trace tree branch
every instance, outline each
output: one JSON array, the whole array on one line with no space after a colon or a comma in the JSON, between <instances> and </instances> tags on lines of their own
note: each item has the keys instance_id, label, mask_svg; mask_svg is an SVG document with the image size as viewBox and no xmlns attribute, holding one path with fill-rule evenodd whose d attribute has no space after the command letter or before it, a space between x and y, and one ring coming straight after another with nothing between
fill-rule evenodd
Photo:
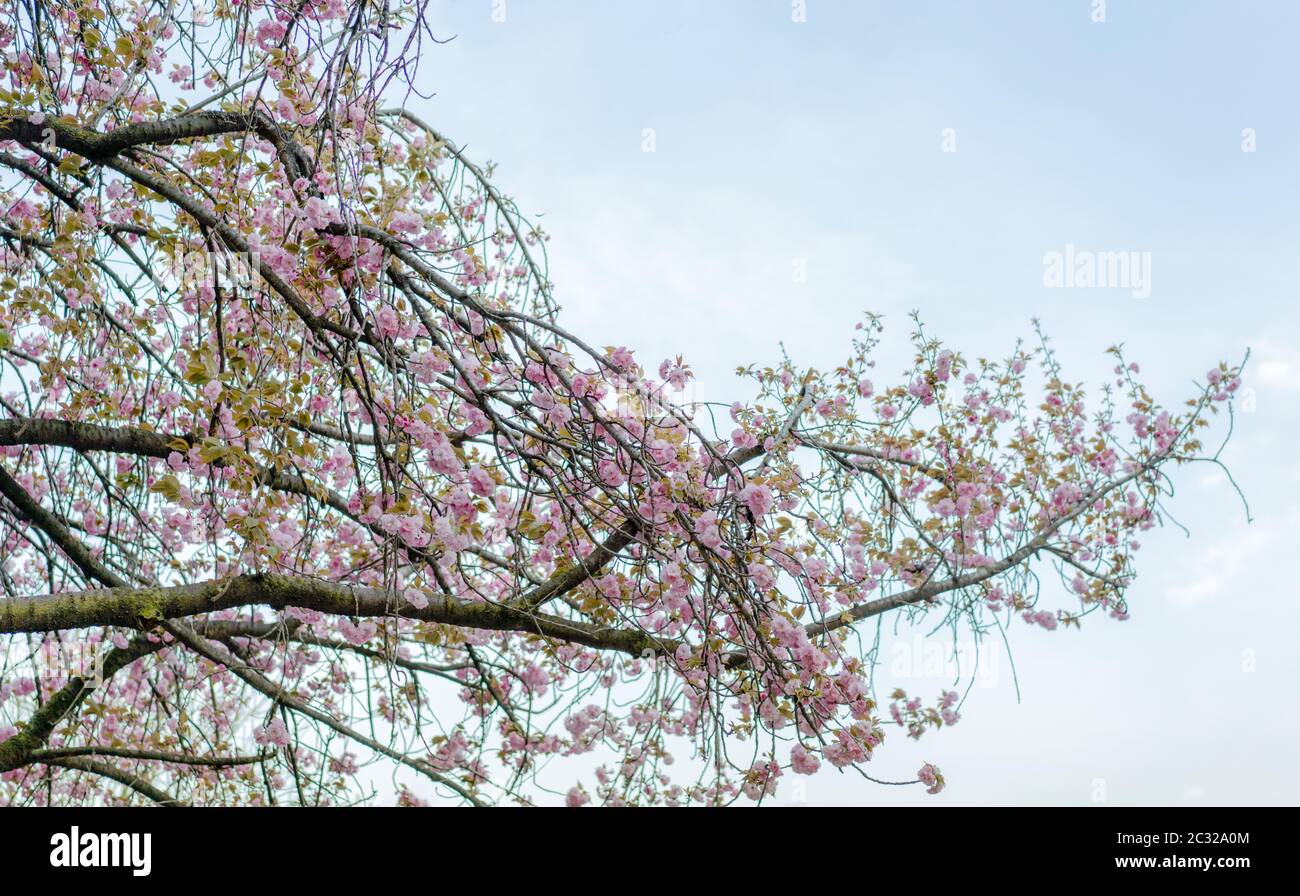
<instances>
[{"instance_id":1,"label":"tree branch","mask_svg":"<svg viewBox=\"0 0 1300 896\"><path fill-rule=\"evenodd\" d=\"M141 776L132 774L109 764L78 756L41 759L44 765L74 769L87 772L116 781L139 793L161 806L170 807L187 807L187 803L154 786Z\"/></svg>"},{"instance_id":2,"label":"tree branch","mask_svg":"<svg viewBox=\"0 0 1300 896\"><path fill-rule=\"evenodd\" d=\"M441 593L431 593L426 608L398 604L391 592L378 588L343 584L284 574L252 574L170 587L118 587L0 599L0 633L54 631L111 625L134 626L257 604L271 608L302 607L336 615L359 617L391 616L484 630L512 631L636 655L664 652L667 646L647 633L569 620L508 605L462 601Z\"/></svg>"}]
</instances>

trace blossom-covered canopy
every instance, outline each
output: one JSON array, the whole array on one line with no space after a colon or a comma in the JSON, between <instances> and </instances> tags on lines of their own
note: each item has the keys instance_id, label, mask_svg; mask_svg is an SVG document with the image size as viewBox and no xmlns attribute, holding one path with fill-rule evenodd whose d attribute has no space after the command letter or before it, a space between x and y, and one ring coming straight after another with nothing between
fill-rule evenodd
<instances>
[{"instance_id":1,"label":"blossom-covered canopy","mask_svg":"<svg viewBox=\"0 0 1300 896\"><path fill-rule=\"evenodd\" d=\"M618 314L590 338L565 330L546 271L546 238L452 141L409 109L422 89L415 62L438 53L422 4L359 0L29 0L0 12L0 560L0 803L339 804L358 800L712 804L773 794L780 775L864 769L891 729L913 736L958 720L958 692L908 696L883 678L865 620L897 613L979 633L1008 625L1076 626L1089 614L1125 618L1137 533L1156 524L1169 465L1203 456L1200 430L1237 389L1238 370L1220 364L1182 406L1160 407L1116 348L1115 378L1091 395L1065 379L1044 339L1010 344L1005 358L969 358L915 327L913 367L897 379L874 369L881 321L865 318L833 369L803 369L788 360L743 368L753 391L729 407L686 402L692 371L683 358L645 360L618 344ZM928 763L916 778L933 793L945 782Z\"/></svg>"}]
</instances>

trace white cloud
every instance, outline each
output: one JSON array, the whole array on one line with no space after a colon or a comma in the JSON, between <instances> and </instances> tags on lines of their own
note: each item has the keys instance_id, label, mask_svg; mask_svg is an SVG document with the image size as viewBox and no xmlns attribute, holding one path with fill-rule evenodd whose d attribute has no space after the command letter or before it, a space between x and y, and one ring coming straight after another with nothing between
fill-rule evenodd
<instances>
[{"instance_id":1,"label":"white cloud","mask_svg":"<svg viewBox=\"0 0 1300 896\"><path fill-rule=\"evenodd\" d=\"M1253 349L1254 356L1246 371L1246 378L1255 380L1261 385L1268 388L1289 391L1300 391L1300 354L1295 347L1284 345L1265 339L1254 344Z\"/></svg>"},{"instance_id":2,"label":"white cloud","mask_svg":"<svg viewBox=\"0 0 1300 896\"><path fill-rule=\"evenodd\" d=\"M1230 597L1244 579L1250 578L1260 564L1269 565L1267 558L1300 524L1300 507L1292 505L1280 515L1237 524L1230 533L1221 537L1198 555L1197 559L1191 564L1184 580L1166 589L1166 597L1177 605L1189 605L1217 598Z\"/></svg>"}]
</instances>

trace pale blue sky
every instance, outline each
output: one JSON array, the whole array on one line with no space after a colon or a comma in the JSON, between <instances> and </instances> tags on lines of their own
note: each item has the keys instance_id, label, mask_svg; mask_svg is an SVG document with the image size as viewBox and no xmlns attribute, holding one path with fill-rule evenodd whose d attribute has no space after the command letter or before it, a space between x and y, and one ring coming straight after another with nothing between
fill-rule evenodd
<instances>
[{"instance_id":1,"label":"pale blue sky","mask_svg":"<svg viewBox=\"0 0 1300 896\"><path fill-rule=\"evenodd\" d=\"M1296 589L1284 571L1300 525L1300 351L1296 287L1300 279L1300 125L1295 100L1300 4L1110 0L1104 24L1091 21L1093 2L807 2L807 22L792 23L789 0L618 3L504 0L505 22L494 22L492 0L447 0L433 16L448 46L425 48L422 83L437 96L412 103L478 160L498 161L497 183L551 231L551 269L568 324L597 344L629 344L648 363L682 352L695 365L709 399L747 398L730 374L735 364L776 359L780 339L802 364L839 361L862 309L887 315L883 371L900 369L907 351L907 312L918 308L929 330L969 355L1001 355L1041 317L1073 379L1101 383L1111 365L1102 350L1122 340L1158 396L1173 403L1216 361L1254 352L1245 383L1255 411L1241 414L1227 458L1252 504L1251 526L1231 490L1210 468L1181 470L1172 508L1193 535L1169 527L1147 535L1129 623L1094 623L1079 633L1012 629L1020 704L1004 657L966 702L963 722L913 745L893 734L872 770L882 778L910 777L923 757L943 767L950 789L938 798L825 772L806 783L808 803L1122 803L1300 803L1300 787L1287 765L1300 751ZM1043 254L1065 247L1152 253L1152 295L1142 300L1121 289L1063 290L1043 287ZM908 683L933 693L949 681L922 666ZM1242 152L1242 129L1255 129L1257 152ZM792 262L806 259L807 283L792 282ZM955 129L957 152L941 152L941 133ZM654 128L656 152L643 152L643 129Z\"/></svg>"}]
</instances>

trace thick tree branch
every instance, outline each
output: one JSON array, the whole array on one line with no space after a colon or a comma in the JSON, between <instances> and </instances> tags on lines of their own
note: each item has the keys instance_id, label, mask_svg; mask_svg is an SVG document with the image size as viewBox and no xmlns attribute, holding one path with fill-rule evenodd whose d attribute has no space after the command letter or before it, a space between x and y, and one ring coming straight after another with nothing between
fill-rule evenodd
<instances>
[{"instance_id":1,"label":"thick tree branch","mask_svg":"<svg viewBox=\"0 0 1300 896\"><path fill-rule=\"evenodd\" d=\"M36 710L27 723L18 733L0 742L0 772L8 771L28 763L35 752L43 747L56 726L78 707L95 686L82 677L76 675ZM124 648L114 648L104 659L101 672L101 681L106 681L118 671L138 659L165 647L161 639L150 640L146 635L139 635Z\"/></svg>"},{"instance_id":2,"label":"thick tree branch","mask_svg":"<svg viewBox=\"0 0 1300 896\"><path fill-rule=\"evenodd\" d=\"M41 760L42 764L88 772L117 782L141 794L160 806L171 807L184 807L188 804L158 788L142 777L123 770L112 765L81 756L68 756L56 758L48 758Z\"/></svg>"},{"instance_id":3,"label":"thick tree branch","mask_svg":"<svg viewBox=\"0 0 1300 896\"><path fill-rule=\"evenodd\" d=\"M96 131L59 118L43 118L38 124L31 121L31 113L17 109L6 114L23 117L0 118L0 141L13 140L29 144L44 143L51 133L57 147L70 151L92 162L103 162L133 147L147 145L166 145L189 139L229 134L254 133L271 143L291 160L291 173L294 177L303 176L310 170L310 158L264 112L256 111L249 114L216 111L195 113L169 119L129 124L106 132Z\"/></svg>"},{"instance_id":4,"label":"thick tree branch","mask_svg":"<svg viewBox=\"0 0 1300 896\"><path fill-rule=\"evenodd\" d=\"M23 516L47 534L88 578L100 581L111 587L124 586L126 582L99 563L85 546L70 533L66 525L54 514L42 507L4 468L0 466L0 491Z\"/></svg>"},{"instance_id":5,"label":"thick tree branch","mask_svg":"<svg viewBox=\"0 0 1300 896\"><path fill-rule=\"evenodd\" d=\"M647 633L569 620L502 604L467 602L437 593L428 594L429 605L421 609L396 600L391 592L381 589L280 574L252 574L194 584L148 588L120 587L0 599L0 633L54 631L111 625L134 626L257 604L275 609L301 607L342 616L369 617L391 616L477 629L518 632L635 655L664 652L665 646Z\"/></svg>"},{"instance_id":6,"label":"thick tree branch","mask_svg":"<svg viewBox=\"0 0 1300 896\"><path fill-rule=\"evenodd\" d=\"M253 764L266 761L274 757L273 753L242 756L195 756L156 750L141 750L103 746L81 746L42 750L32 753L29 758L30 763L52 764L53 760L90 756L106 756L130 760L219 768Z\"/></svg>"}]
</instances>

